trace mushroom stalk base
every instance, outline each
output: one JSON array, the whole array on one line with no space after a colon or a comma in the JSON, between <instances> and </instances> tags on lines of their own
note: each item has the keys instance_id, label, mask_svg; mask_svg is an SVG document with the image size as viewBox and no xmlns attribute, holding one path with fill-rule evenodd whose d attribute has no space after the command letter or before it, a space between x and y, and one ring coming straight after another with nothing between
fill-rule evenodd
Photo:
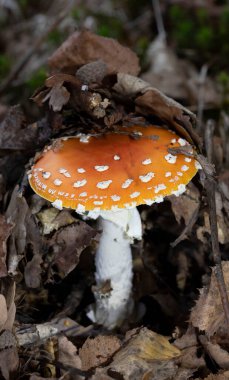
<instances>
[{"instance_id":1,"label":"mushroom stalk base","mask_svg":"<svg viewBox=\"0 0 229 380\"><path fill-rule=\"evenodd\" d=\"M95 322L101 324L109 329L119 326L132 310L133 306L133 302L131 297L132 283L132 279L133 275L132 270L132 258L130 244L130 240L126 234L120 226L110 220L106 220L101 217L99 219L99 227L102 231L99 245L95 260L96 270L96 286L94 290L94 293L96 301L94 317Z\"/></svg>"}]
</instances>

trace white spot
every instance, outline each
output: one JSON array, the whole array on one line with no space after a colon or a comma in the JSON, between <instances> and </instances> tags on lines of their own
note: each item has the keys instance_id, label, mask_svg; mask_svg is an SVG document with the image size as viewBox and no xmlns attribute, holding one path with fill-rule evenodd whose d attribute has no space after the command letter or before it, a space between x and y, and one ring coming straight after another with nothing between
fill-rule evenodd
<instances>
[{"instance_id":1,"label":"white spot","mask_svg":"<svg viewBox=\"0 0 229 380\"><path fill-rule=\"evenodd\" d=\"M102 172L108 170L109 168L109 166L105 165L103 166L97 166L93 167L99 172Z\"/></svg>"},{"instance_id":2,"label":"white spot","mask_svg":"<svg viewBox=\"0 0 229 380\"><path fill-rule=\"evenodd\" d=\"M185 162L191 162L193 160L189 157L186 157L184 158Z\"/></svg>"},{"instance_id":3,"label":"white spot","mask_svg":"<svg viewBox=\"0 0 229 380\"><path fill-rule=\"evenodd\" d=\"M143 166L144 165L148 165L152 163L151 159L149 158L148 158L142 161Z\"/></svg>"},{"instance_id":4,"label":"white spot","mask_svg":"<svg viewBox=\"0 0 229 380\"><path fill-rule=\"evenodd\" d=\"M81 87L81 91L88 91L88 85L82 85Z\"/></svg>"},{"instance_id":5,"label":"white spot","mask_svg":"<svg viewBox=\"0 0 229 380\"><path fill-rule=\"evenodd\" d=\"M202 167L200 163L199 162L195 160L195 168L198 170L202 169Z\"/></svg>"},{"instance_id":6,"label":"white spot","mask_svg":"<svg viewBox=\"0 0 229 380\"><path fill-rule=\"evenodd\" d=\"M135 198L139 196L140 194L140 192L135 192L131 194L130 193L130 198Z\"/></svg>"},{"instance_id":7,"label":"white spot","mask_svg":"<svg viewBox=\"0 0 229 380\"><path fill-rule=\"evenodd\" d=\"M186 165L183 165L181 168L182 171L188 171L189 169L190 168Z\"/></svg>"},{"instance_id":8,"label":"white spot","mask_svg":"<svg viewBox=\"0 0 229 380\"><path fill-rule=\"evenodd\" d=\"M56 192L56 190L50 189L48 189L48 193L54 195Z\"/></svg>"},{"instance_id":9,"label":"white spot","mask_svg":"<svg viewBox=\"0 0 229 380\"><path fill-rule=\"evenodd\" d=\"M44 191L47 187L47 185L43 184L41 185L43 186L41 186Z\"/></svg>"},{"instance_id":10,"label":"white spot","mask_svg":"<svg viewBox=\"0 0 229 380\"><path fill-rule=\"evenodd\" d=\"M96 211L96 212L101 210L101 208L100 207L96 207L91 211Z\"/></svg>"},{"instance_id":11,"label":"white spot","mask_svg":"<svg viewBox=\"0 0 229 380\"><path fill-rule=\"evenodd\" d=\"M139 176L139 178L142 182L146 183L150 181L155 175L155 173L151 172L150 172L145 175Z\"/></svg>"},{"instance_id":12,"label":"white spot","mask_svg":"<svg viewBox=\"0 0 229 380\"><path fill-rule=\"evenodd\" d=\"M78 168L77 171L79 173L85 173L86 171L86 170L82 168Z\"/></svg>"},{"instance_id":13,"label":"white spot","mask_svg":"<svg viewBox=\"0 0 229 380\"><path fill-rule=\"evenodd\" d=\"M156 186L155 186L154 190L155 188L154 192L157 193L160 191L167 189L165 188L167 187L163 184L160 184Z\"/></svg>"},{"instance_id":14,"label":"white spot","mask_svg":"<svg viewBox=\"0 0 229 380\"><path fill-rule=\"evenodd\" d=\"M63 204L62 200L58 199L56 199L53 203L52 201L52 206L60 210L64 209L63 208L62 204Z\"/></svg>"},{"instance_id":15,"label":"white spot","mask_svg":"<svg viewBox=\"0 0 229 380\"><path fill-rule=\"evenodd\" d=\"M52 182L57 186L59 186L63 183L62 182L61 180L57 178L58 179L56 179Z\"/></svg>"},{"instance_id":16,"label":"white spot","mask_svg":"<svg viewBox=\"0 0 229 380\"><path fill-rule=\"evenodd\" d=\"M71 194L70 198L74 198L75 196L75 194Z\"/></svg>"},{"instance_id":17,"label":"white spot","mask_svg":"<svg viewBox=\"0 0 229 380\"><path fill-rule=\"evenodd\" d=\"M165 175L165 177L169 177L173 174L170 172L166 172Z\"/></svg>"},{"instance_id":18,"label":"white spot","mask_svg":"<svg viewBox=\"0 0 229 380\"><path fill-rule=\"evenodd\" d=\"M145 204L149 206L151 206L155 201L151 199L144 199Z\"/></svg>"},{"instance_id":19,"label":"white spot","mask_svg":"<svg viewBox=\"0 0 229 380\"><path fill-rule=\"evenodd\" d=\"M77 187L75 188L81 187L85 185L86 185L87 181L88 180L84 179L82 180L76 181L73 185L73 187Z\"/></svg>"},{"instance_id":20,"label":"white spot","mask_svg":"<svg viewBox=\"0 0 229 380\"><path fill-rule=\"evenodd\" d=\"M119 206L113 205L112 204L111 209L112 211L116 211L121 210L117 207Z\"/></svg>"},{"instance_id":21,"label":"white spot","mask_svg":"<svg viewBox=\"0 0 229 380\"><path fill-rule=\"evenodd\" d=\"M106 180L108 181L104 181L98 182L96 186L101 189L107 189L110 185L112 182L112 180Z\"/></svg>"},{"instance_id":22,"label":"white spot","mask_svg":"<svg viewBox=\"0 0 229 380\"><path fill-rule=\"evenodd\" d=\"M63 196L65 193L61 191L60 192L59 190L57 194L61 196Z\"/></svg>"},{"instance_id":23,"label":"white spot","mask_svg":"<svg viewBox=\"0 0 229 380\"><path fill-rule=\"evenodd\" d=\"M89 135L83 134L81 133L76 136L80 139L80 142L84 143L88 143L91 136Z\"/></svg>"},{"instance_id":24,"label":"white spot","mask_svg":"<svg viewBox=\"0 0 229 380\"><path fill-rule=\"evenodd\" d=\"M69 193L65 193L64 196L67 197L69 196Z\"/></svg>"},{"instance_id":25,"label":"white spot","mask_svg":"<svg viewBox=\"0 0 229 380\"><path fill-rule=\"evenodd\" d=\"M118 201L122 198L120 196L116 195L112 195L111 198L113 201Z\"/></svg>"},{"instance_id":26,"label":"white spot","mask_svg":"<svg viewBox=\"0 0 229 380\"><path fill-rule=\"evenodd\" d=\"M81 212L85 212L85 206L81 204L78 204L76 210L74 211L81 213Z\"/></svg>"},{"instance_id":27,"label":"white spot","mask_svg":"<svg viewBox=\"0 0 229 380\"><path fill-rule=\"evenodd\" d=\"M87 196L87 192L83 192L79 194L79 197L86 197Z\"/></svg>"},{"instance_id":28,"label":"white spot","mask_svg":"<svg viewBox=\"0 0 229 380\"><path fill-rule=\"evenodd\" d=\"M42 173L42 177L45 179L48 179L51 175L51 173L46 171Z\"/></svg>"},{"instance_id":29,"label":"white spot","mask_svg":"<svg viewBox=\"0 0 229 380\"><path fill-rule=\"evenodd\" d=\"M128 188L133 181L133 179L127 179L122 185L121 187L124 188Z\"/></svg>"},{"instance_id":30,"label":"white spot","mask_svg":"<svg viewBox=\"0 0 229 380\"><path fill-rule=\"evenodd\" d=\"M180 139L179 137L178 142L180 146L185 146L187 144L186 140L185 140L181 138Z\"/></svg>"},{"instance_id":31,"label":"white spot","mask_svg":"<svg viewBox=\"0 0 229 380\"><path fill-rule=\"evenodd\" d=\"M59 171L59 173L64 175L65 177L70 178L71 176L69 172L65 169L64 168L60 168Z\"/></svg>"},{"instance_id":32,"label":"white spot","mask_svg":"<svg viewBox=\"0 0 229 380\"><path fill-rule=\"evenodd\" d=\"M187 187L183 184L179 184L177 190L173 191L172 192L173 195L178 196L185 192L186 188Z\"/></svg>"},{"instance_id":33,"label":"white spot","mask_svg":"<svg viewBox=\"0 0 229 380\"><path fill-rule=\"evenodd\" d=\"M154 200L155 203L162 203L164 200L163 196L157 196Z\"/></svg>"},{"instance_id":34,"label":"white spot","mask_svg":"<svg viewBox=\"0 0 229 380\"><path fill-rule=\"evenodd\" d=\"M93 196L89 196L89 199L98 199L98 196L96 195L91 195Z\"/></svg>"},{"instance_id":35,"label":"white spot","mask_svg":"<svg viewBox=\"0 0 229 380\"><path fill-rule=\"evenodd\" d=\"M43 171L43 168L39 168L36 170L40 171Z\"/></svg>"},{"instance_id":36,"label":"white spot","mask_svg":"<svg viewBox=\"0 0 229 380\"><path fill-rule=\"evenodd\" d=\"M181 172L177 172L177 175L181 177L183 176L183 173Z\"/></svg>"},{"instance_id":37,"label":"white spot","mask_svg":"<svg viewBox=\"0 0 229 380\"><path fill-rule=\"evenodd\" d=\"M116 155L114 155L113 159L114 157L114 160L120 160L120 156Z\"/></svg>"},{"instance_id":38,"label":"white spot","mask_svg":"<svg viewBox=\"0 0 229 380\"><path fill-rule=\"evenodd\" d=\"M135 206L136 208L137 202L129 202L131 203L126 203L124 204L125 208L130 209L134 208Z\"/></svg>"},{"instance_id":39,"label":"white spot","mask_svg":"<svg viewBox=\"0 0 229 380\"><path fill-rule=\"evenodd\" d=\"M172 144L175 144L176 143L176 139L174 137L171 141Z\"/></svg>"},{"instance_id":40,"label":"white spot","mask_svg":"<svg viewBox=\"0 0 229 380\"><path fill-rule=\"evenodd\" d=\"M177 156L173 155L169 153L169 155L168 153L165 157L165 159L168 163L172 164L176 163Z\"/></svg>"},{"instance_id":41,"label":"white spot","mask_svg":"<svg viewBox=\"0 0 229 380\"><path fill-rule=\"evenodd\" d=\"M94 201L94 203L93 201L94 205L99 205L97 206L102 205L103 205L103 201Z\"/></svg>"}]
</instances>

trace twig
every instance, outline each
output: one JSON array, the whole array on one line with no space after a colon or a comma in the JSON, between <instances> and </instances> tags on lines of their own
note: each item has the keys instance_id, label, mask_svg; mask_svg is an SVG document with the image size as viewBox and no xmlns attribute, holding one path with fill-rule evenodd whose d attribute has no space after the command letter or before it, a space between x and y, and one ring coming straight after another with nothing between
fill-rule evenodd
<instances>
[{"instance_id":1,"label":"twig","mask_svg":"<svg viewBox=\"0 0 229 380\"><path fill-rule=\"evenodd\" d=\"M203 112L205 103L205 99L204 94L205 96L205 90L204 86L206 82L206 79L208 71L208 65L204 64L206 65L203 65L200 71L199 78L199 86L198 97L198 101L197 118L198 122L197 124L198 132L200 132L202 131L203 123Z\"/></svg>"},{"instance_id":2,"label":"twig","mask_svg":"<svg viewBox=\"0 0 229 380\"><path fill-rule=\"evenodd\" d=\"M44 33L40 36L38 38L27 52L22 58L22 59L17 62L6 79L3 82L0 87L0 95L4 92L13 80L17 78L19 74L22 70L28 63L31 58L36 52L40 47L44 41L47 37L47 35L53 31L58 25L66 16L69 12L69 8L61 12L54 22L52 23L50 27L48 27Z\"/></svg>"},{"instance_id":3,"label":"twig","mask_svg":"<svg viewBox=\"0 0 229 380\"><path fill-rule=\"evenodd\" d=\"M166 33L163 21L160 5L159 0L152 0L152 4L153 6L155 19L157 27L158 35L163 38L165 39L166 35Z\"/></svg>"},{"instance_id":4,"label":"twig","mask_svg":"<svg viewBox=\"0 0 229 380\"><path fill-rule=\"evenodd\" d=\"M229 302L222 268L221 257L219 246L218 235L217 221L216 206L215 196L216 190L216 183L214 179L208 176L206 178L206 188L209 207L209 217L211 229L211 239L213 258L215 265L215 274L217 281L221 298L221 300L225 315L227 324L229 328Z\"/></svg>"},{"instance_id":5,"label":"twig","mask_svg":"<svg viewBox=\"0 0 229 380\"><path fill-rule=\"evenodd\" d=\"M224 310L226 321L229 328L229 302L222 268L221 255L219 246L217 222L216 201L215 197L216 193L216 181L212 174L208 171L209 167L205 168L204 163L202 166L205 176L205 186L206 190L209 209L209 217L211 232L211 241L213 258L215 266L215 274L218 285L219 290L222 304ZM213 147L212 143L213 141L212 137L213 131L213 125L208 122L205 129L209 129L209 132L205 132L205 145L207 153L207 157L211 160L213 153Z\"/></svg>"}]
</instances>

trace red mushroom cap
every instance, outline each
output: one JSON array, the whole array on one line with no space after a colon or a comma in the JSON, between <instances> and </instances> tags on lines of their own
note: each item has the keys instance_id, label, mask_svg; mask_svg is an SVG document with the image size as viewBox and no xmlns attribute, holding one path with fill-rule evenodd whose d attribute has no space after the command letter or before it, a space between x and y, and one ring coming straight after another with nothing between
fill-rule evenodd
<instances>
[{"instance_id":1,"label":"red mushroom cap","mask_svg":"<svg viewBox=\"0 0 229 380\"><path fill-rule=\"evenodd\" d=\"M82 211L116 210L114 209L130 208L142 204L150 204L163 201L164 197L173 194L178 195L185 190L185 185L191 180L198 170L198 166L195 158L182 154L171 154L167 149L188 146L190 152L194 152L188 142L178 136L173 132L153 126L134 126L130 127L123 127L115 133L111 132L98 136L80 135L76 137L61 138L54 141L52 145L46 148L40 157L33 166L29 175L30 185L37 194L53 203L58 208L66 207Z\"/></svg>"}]
</instances>

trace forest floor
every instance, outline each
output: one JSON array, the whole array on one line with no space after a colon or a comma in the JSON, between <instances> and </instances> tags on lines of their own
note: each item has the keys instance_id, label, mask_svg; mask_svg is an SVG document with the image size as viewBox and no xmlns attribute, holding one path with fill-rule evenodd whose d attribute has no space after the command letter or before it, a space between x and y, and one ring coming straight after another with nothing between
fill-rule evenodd
<instances>
[{"instance_id":1,"label":"forest floor","mask_svg":"<svg viewBox=\"0 0 229 380\"><path fill-rule=\"evenodd\" d=\"M62 1L49 2L43 1L7 0L0 3L0 271L0 379L39 380L43 379L96 380L122 379L127 380L179 380L194 379L217 380L229 379L229 334L227 309L228 305L219 270L223 270L225 286L229 288L229 73L228 65L229 42L229 7L226 1L167 1L160 1L161 10L157 8L158 1L111 1L66 1L64 9ZM41 151L55 139L78 135L118 133L117 127L135 125L154 125L171 130L191 144L202 167L181 195L166 197L163 202L139 206L143 236L132 244L134 309L116 329L109 329L91 320L91 311L95 303L95 267L94 260L101 234L95 221L68 208L57 209L31 189L28 178L33 163L39 160ZM216 257L219 246L222 262ZM108 294L113 289L104 289Z\"/></svg>"}]
</instances>

